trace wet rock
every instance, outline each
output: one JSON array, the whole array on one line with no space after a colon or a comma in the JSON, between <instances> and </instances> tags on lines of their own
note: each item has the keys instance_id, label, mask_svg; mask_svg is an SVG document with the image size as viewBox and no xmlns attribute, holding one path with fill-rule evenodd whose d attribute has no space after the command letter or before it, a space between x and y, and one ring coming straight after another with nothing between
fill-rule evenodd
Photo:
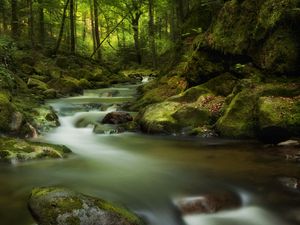
<instances>
[{"instance_id":1,"label":"wet rock","mask_svg":"<svg viewBox=\"0 0 300 225\"><path fill-rule=\"evenodd\" d=\"M102 121L103 124L122 124L128 122L133 121L133 117L128 113L124 112L111 112L106 115Z\"/></svg>"},{"instance_id":2,"label":"wet rock","mask_svg":"<svg viewBox=\"0 0 300 225\"><path fill-rule=\"evenodd\" d=\"M51 107L46 106L42 106L37 108L32 109L31 121L33 126L37 128L38 130L42 132L47 131L60 125L59 119L55 112Z\"/></svg>"},{"instance_id":3,"label":"wet rock","mask_svg":"<svg viewBox=\"0 0 300 225\"><path fill-rule=\"evenodd\" d=\"M278 146L285 147L296 147L300 146L300 142L296 140L286 140L288 141L281 142L277 144Z\"/></svg>"},{"instance_id":4,"label":"wet rock","mask_svg":"<svg viewBox=\"0 0 300 225\"><path fill-rule=\"evenodd\" d=\"M27 83L27 84L29 88L33 88L44 91L48 90L48 85L42 81L39 80L34 78L29 78L28 82Z\"/></svg>"},{"instance_id":5,"label":"wet rock","mask_svg":"<svg viewBox=\"0 0 300 225\"><path fill-rule=\"evenodd\" d=\"M116 134L121 133L125 131L126 130L122 128L117 126L118 125L108 124L99 124L95 125L95 126L93 130L94 133L99 134Z\"/></svg>"},{"instance_id":6,"label":"wet rock","mask_svg":"<svg viewBox=\"0 0 300 225\"><path fill-rule=\"evenodd\" d=\"M283 186L293 191L295 191L300 192L300 180L299 178L291 177L280 177L278 180L282 186Z\"/></svg>"},{"instance_id":7,"label":"wet rock","mask_svg":"<svg viewBox=\"0 0 300 225\"><path fill-rule=\"evenodd\" d=\"M11 98L9 94L0 91L0 132L6 132L10 131L10 126L12 122L12 117L15 110L13 105L11 102Z\"/></svg>"},{"instance_id":8,"label":"wet rock","mask_svg":"<svg viewBox=\"0 0 300 225\"><path fill-rule=\"evenodd\" d=\"M0 138L0 162L5 162L13 164L17 163L31 160L46 159L52 159L50 158L56 159L63 158L68 157L66 156L72 152L69 149L63 146L54 145L50 144L33 142L29 142L24 140L18 139L6 138L2 137L4 138Z\"/></svg>"},{"instance_id":9,"label":"wet rock","mask_svg":"<svg viewBox=\"0 0 300 225\"><path fill-rule=\"evenodd\" d=\"M28 205L32 215L38 224L43 225L73 225L77 224L84 225L140 225L145 224L138 216L124 208L115 204L113 204L101 199L80 194L64 188L49 187L47 188L36 188L32 190Z\"/></svg>"},{"instance_id":10,"label":"wet rock","mask_svg":"<svg viewBox=\"0 0 300 225\"><path fill-rule=\"evenodd\" d=\"M210 193L199 196L175 199L173 202L176 207L180 212L183 216L191 214L206 214L215 213L220 211L233 209L241 206L241 201L238 196L232 193L228 192L218 192L214 193Z\"/></svg>"},{"instance_id":11,"label":"wet rock","mask_svg":"<svg viewBox=\"0 0 300 225\"><path fill-rule=\"evenodd\" d=\"M289 137L289 135L294 135L298 136L300 133L300 96L293 96L289 97L285 96L269 96L267 97L261 97L258 102L258 116L259 124L261 128L269 127L273 127L273 128L277 127L277 129L270 129L270 132L274 133L275 136L280 136L283 138L278 138L278 142L286 141ZM287 136L284 136L284 132L286 132Z\"/></svg>"},{"instance_id":12,"label":"wet rock","mask_svg":"<svg viewBox=\"0 0 300 225\"><path fill-rule=\"evenodd\" d=\"M24 118L22 113L18 112L14 112L12 115L12 120L10 125L10 129L12 132L16 132L19 131L22 125Z\"/></svg>"}]
</instances>

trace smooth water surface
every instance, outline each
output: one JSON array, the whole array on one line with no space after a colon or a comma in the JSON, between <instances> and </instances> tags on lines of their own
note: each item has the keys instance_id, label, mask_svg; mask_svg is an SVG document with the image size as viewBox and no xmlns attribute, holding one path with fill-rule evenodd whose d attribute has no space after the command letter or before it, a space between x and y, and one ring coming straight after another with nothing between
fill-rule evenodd
<instances>
[{"instance_id":1,"label":"smooth water surface","mask_svg":"<svg viewBox=\"0 0 300 225\"><path fill-rule=\"evenodd\" d=\"M84 193L124 204L147 219L150 225L177 225L181 224L204 225L287 225L294 224L288 219L289 213L300 207L300 199L298 194L289 192L280 185L277 178L283 176L297 176L300 171L299 165L288 162L271 154L258 143L245 141L157 136L149 136L135 133L113 134L93 134L93 124L103 118L108 112L116 110L124 103L130 100L134 100L136 85L97 90L87 90L83 96L57 100L49 102L60 115L61 126L44 135L43 140L51 143L67 145L76 154L65 160L38 161L20 164L13 166L0 164L0 225L27 225L34 224L27 209L26 202L32 187L54 185L65 186ZM238 193L243 200L243 205L241 209L211 215L189 216L181 219L172 205L172 199L182 196L194 196L213 190L229 190ZM83 128L75 128L76 123L81 119L87 119L90 124Z\"/></svg>"}]
</instances>

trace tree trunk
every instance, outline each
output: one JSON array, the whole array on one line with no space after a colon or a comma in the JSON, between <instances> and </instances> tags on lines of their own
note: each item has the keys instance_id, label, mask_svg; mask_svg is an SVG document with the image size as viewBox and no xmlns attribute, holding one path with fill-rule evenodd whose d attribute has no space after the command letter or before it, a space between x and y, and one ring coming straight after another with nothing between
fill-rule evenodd
<instances>
[{"instance_id":1,"label":"tree trunk","mask_svg":"<svg viewBox=\"0 0 300 225\"><path fill-rule=\"evenodd\" d=\"M59 49L63 35L64 31L66 16L66 14L69 3L70 0L66 0L65 6L64 7L62 20L59 34L55 49L54 50L54 55L56 55Z\"/></svg>"},{"instance_id":2,"label":"tree trunk","mask_svg":"<svg viewBox=\"0 0 300 225\"><path fill-rule=\"evenodd\" d=\"M91 25L92 34L93 44L93 53L96 49L96 44L95 35L94 22L94 18L93 5L91 0L90 1L90 9Z\"/></svg>"},{"instance_id":3,"label":"tree trunk","mask_svg":"<svg viewBox=\"0 0 300 225\"><path fill-rule=\"evenodd\" d=\"M99 48L100 44L100 39L99 22L98 8L98 4L97 0L93 0L94 4L94 23L95 29L94 34L95 32L95 37L96 49ZM97 52L98 59L101 60L102 57L101 50L100 48Z\"/></svg>"},{"instance_id":4,"label":"tree trunk","mask_svg":"<svg viewBox=\"0 0 300 225\"><path fill-rule=\"evenodd\" d=\"M18 1L16 0L11 0L11 34L14 39L18 39L19 35L20 35L19 32L19 28L18 11Z\"/></svg>"},{"instance_id":5,"label":"tree trunk","mask_svg":"<svg viewBox=\"0 0 300 225\"><path fill-rule=\"evenodd\" d=\"M137 63L140 65L142 62L142 57L140 45L139 36L139 21L140 15L137 15L137 13L133 19L132 17L132 26L134 33L134 42L136 54L137 59Z\"/></svg>"},{"instance_id":6,"label":"tree trunk","mask_svg":"<svg viewBox=\"0 0 300 225\"><path fill-rule=\"evenodd\" d=\"M86 30L87 24L86 19L87 21L87 16L85 12L83 15L83 24L82 37L82 41L85 42L86 38Z\"/></svg>"},{"instance_id":7,"label":"tree trunk","mask_svg":"<svg viewBox=\"0 0 300 225\"><path fill-rule=\"evenodd\" d=\"M34 48L35 45L34 40L34 19L33 8L33 4L32 0L28 0L29 14L28 22L29 26L28 29L28 34L30 41L31 39L31 44Z\"/></svg>"},{"instance_id":8,"label":"tree trunk","mask_svg":"<svg viewBox=\"0 0 300 225\"><path fill-rule=\"evenodd\" d=\"M149 0L149 34L150 44L152 59L152 66L155 68L157 68L157 61L156 50L155 35L154 18L154 0Z\"/></svg>"},{"instance_id":9,"label":"tree trunk","mask_svg":"<svg viewBox=\"0 0 300 225\"><path fill-rule=\"evenodd\" d=\"M1 4L0 7L1 11L2 23L3 32L6 32L7 28L7 14L6 16L7 8L6 2L5 0L1 0L0 3Z\"/></svg>"},{"instance_id":10,"label":"tree trunk","mask_svg":"<svg viewBox=\"0 0 300 225\"><path fill-rule=\"evenodd\" d=\"M39 9L38 7L39 15L39 41L42 46L44 46L45 40L45 30L44 13L43 0L40 0L38 1L39 5Z\"/></svg>"},{"instance_id":11,"label":"tree trunk","mask_svg":"<svg viewBox=\"0 0 300 225\"><path fill-rule=\"evenodd\" d=\"M70 13L69 11L70 17L70 50L72 54L75 54L75 28L74 11L74 0L70 0Z\"/></svg>"}]
</instances>

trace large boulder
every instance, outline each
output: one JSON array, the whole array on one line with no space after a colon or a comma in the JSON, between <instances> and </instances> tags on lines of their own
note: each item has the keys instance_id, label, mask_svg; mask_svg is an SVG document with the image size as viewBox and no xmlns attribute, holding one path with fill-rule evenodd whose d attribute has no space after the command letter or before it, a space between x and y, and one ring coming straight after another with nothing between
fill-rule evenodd
<instances>
[{"instance_id":1,"label":"large boulder","mask_svg":"<svg viewBox=\"0 0 300 225\"><path fill-rule=\"evenodd\" d=\"M145 223L136 215L123 207L113 204L101 199L80 194L64 188L52 187L47 187L45 188L35 188L32 190L28 205L31 213L34 218L39 225L75 225L77 224L84 225L141 225Z\"/></svg>"},{"instance_id":2,"label":"large boulder","mask_svg":"<svg viewBox=\"0 0 300 225\"><path fill-rule=\"evenodd\" d=\"M55 159L64 158L68 156L71 152L69 149L63 146L59 146L50 144L25 141L21 139L4 138L0 138L0 162L4 162L13 164L17 163L31 160L48 159Z\"/></svg>"},{"instance_id":3,"label":"large boulder","mask_svg":"<svg viewBox=\"0 0 300 225\"><path fill-rule=\"evenodd\" d=\"M233 92L233 95L228 98L228 104L221 118L216 122L216 127L221 136L239 138L251 138L256 137L257 133L264 128L269 127L281 127L286 129L297 135L299 131L299 97L298 97L300 89L298 84L290 84L270 83L264 84L248 83L246 84L238 85ZM280 137L279 142L283 141Z\"/></svg>"},{"instance_id":4,"label":"large boulder","mask_svg":"<svg viewBox=\"0 0 300 225\"><path fill-rule=\"evenodd\" d=\"M226 1L226 2L209 30L205 35L203 43L203 47L211 49L225 54L250 56L260 68L268 70L275 73L293 72L294 73L299 70L299 39L297 38L299 34L299 28L296 24L300 17L299 8L299 0L257 0L259 1L247 0L242 1L234 0Z\"/></svg>"},{"instance_id":5,"label":"large boulder","mask_svg":"<svg viewBox=\"0 0 300 225\"><path fill-rule=\"evenodd\" d=\"M64 76L56 79L52 79L52 80L48 82L49 87L50 87L56 90L61 94L65 95L69 95L75 93L81 93L83 89L80 85L80 81L75 78L68 76Z\"/></svg>"},{"instance_id":6,"label":"large boulder","mask_svg":"<svg viewBox=\"0 0 300 225\"><path fill-rule=\"evenodd\" d=\"M266 97L260 97L258 104L258 115L259 125L261 129L268 127L274 126L283 128L296 136L300 135L300 96L292 97L279 97L270 96Z\"/></svg>"},{"instance_id":7,"label":"large boulder","mask_svg":"<svg viewBox=\"0 0 300 225\"><path fill-rule=\"evenodd\" d=\"M169 101L155 104L149 106L137 116L137 120L143 132L148 133L154 134L158 133L171 134L177 133L177 134L181 133L185 130L200 126L208 125L211 121L211 117L212 115L210 111L203 107L199 104L185 104Z\"/></svg>"},{"instance_id":8,"label":"large boulder","mask_svg":"<svg viewBox=\"0 0 300 225\"><path fill-rule=\"evenodd\" d=\"M15 111L15 109L12 103L12 99L10 95L8 93L2 92L0 90L0 133L5 133L11 130L11 124L13 119L13 115Z\"/></svg>"},{"instance_id":9,"label":"large boulder","mask_svg":"<svg viewBox=\"0 0 300 225\"><path fill-rule=\"evenodd\" d=\"M176 95L180 93L186 89L188 85L186 79L178 76L166 76L158 80L154 80L150 82L143 86L140 90L141 93L142 91L142 95L139 99L138 97L137 101L129 108L134 111L141 109L146 106L150 104L162 102L172 96Z\"/></svg>"},{"instance_id":10,"label":"large boulder","mask_svg":"<svg viewBox=\"0 0 300 225\"><path fill-rule=\"evenodd\" d=\"M124 112L110 112L112 113L108 113L104 118L103 117L102 124L121 124L126 123L132 121L133 121L133 117L128 113Z\"/></svg>"}]
</instances>

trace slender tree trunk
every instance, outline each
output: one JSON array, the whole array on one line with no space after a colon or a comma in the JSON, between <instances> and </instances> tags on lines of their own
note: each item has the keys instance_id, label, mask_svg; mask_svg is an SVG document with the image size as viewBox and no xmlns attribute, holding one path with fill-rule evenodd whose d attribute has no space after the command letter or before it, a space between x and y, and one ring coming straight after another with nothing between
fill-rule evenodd
<instances>
[{"instance_id":1,"label":"slender tree trunk","mask_svg":"<svg viewBox=\"0 0 300 225\"><path fill-rule=\"evenodd\" d=\"M156 50L155 35L154 18L154 0L149 0L149 34L150 44L152 59L152 64L154 68L157 68L157 61Z\"/></svg>"},{"instance_id":2,"label":"slender tree trunk","mask_svg":"<svg viewBox=\"0 0 300 225\"><path fill-rule=\"evenodd\" d=\"M177 34L176 29L176 18L175 11L174 7L176 6L171 5L171 9L170 24L170 29L171 39L174 43L176 40L176 35L177 37L176 32Z\"/></svg>"},{"instance_id":3,"label":"slender tree trunk","mask_svg":"<svg viewBox=\"0 0 300 225\"><path fill-rule=\"evenodd\" d=\"M14 39L18 39L19 35L19 28L18 11L18 1L16 0L11 0L11 34Z\"/></svg>"},{"instance_id":4,"label":"slender tree trunk","mask_svg":"<svg viewBox=\"0 0 300 225\"><path fill-rule=\"evenodd\" d=\"M29 26L28 29L28 34L30 41L31 39L31 44L34 48L35 45L34 40L34 19L33 8L33 4L32 0L28 0L29 14L28 22Z\"/></svg>"},{"instance_id":5,"label":"slender tree trunk","mask_svg":"<svg viewBox=\"0 0 300 225\"><path fill-rule=\"evenodd\" d=\"M70 17L70 50L72 54L75 54L75 28L74 11L74 0L70 0L70 13L69 11Z\"/></svg>"},{"instance_id":6,"label":"slender tree trunk","mask_svg":"<svg viewBox=\"0 0 300 225\"><path fill-rule=\"evenodd\" d=\"M87 24L86 19L87 21L87 16L85 12L83 15L83 24L82 37L82 41L85 42L86 38L86 30Z\"/></svg>"},{"instance_id":7,"label":"slender tree trunk","mask_svg":"<svg viewBox=\"0 0 300 225\"><path fill-rule=\"evenodd\" d=\"M95 28L94 21L94 13L92 1L90 0L90 9L91 25L92 34L93 44L93 52L95 51L97 47L96 46L95 34L95 30L94 26Z\"/></svg>"},{"instance_id":8,"label":"slender tree trunk","mask_svg":"<svg viewBox=\"0 0 300 225\"><path fill-rule=\"evenodd\" d=\"M125 30L125 26L123 22L122 27L122 47L125 48L126 46L126 39Z\"/></svg>"},{"instance_id":9,"label":"slender tree trunk","mask_svg":"<svg viewBox=\"0 0 300 225\"><path fill-rule=\"evenodd\" d=\"M59 49L63 35L64 31L66 16L67 10L70 0L66 0L66 2L63 10L63 14L60 30L57 42L54 50L54 54L56 55Z\"/></svg>"},{"instance_id":10,"label":"slender tree trunk","mask_svg":"<svg viewBox=\"0 0 300 225\"><path fill-rule=\"evenodd\" d=\"M3 32L6 32L7 28L7 15L6 17L7 7L6 2L5 0L1 0L0 2L1 6L0 4L1 11L2 23Z\"/></svg>"},{"instance_id":11,"label":"slender tree trunk","mask_svg":"<svg viewBox=\"0 0 300 225\"><path fill-rule=\"evenodd\" d=\"M133 19L132 17L132 26L134 33L134 42L136 54L137 59L137 63L140 65L142 62L142 57L140 45L139 34L139 21L140 15L137 15L137 13Z\"/></svg>"},{"instance_id":12,"label":"slender tree trunk","mask_svg":"<svg viewBox=\"0 0 300 225\"><path fill-rule=\"evenodd\" d=\"M43 0L40 0L38 1L39 5L38 9L39 13L39 41L42 46L44 46L45 40L45 28L44 15L44 11Z\"/></svg>"},{"instance_id":13,"label":"slender tree trunk","mask_svg":"<svg viewBox=\"0 0 300 225\"><path fill-rule=\"evenodd\" d=\"M95 34L96 50L100 45L100 39L99 22L98 8L98 4L97 0L93 0L94 4L94 18ZM102 57L101 50L100 48L97 52L98 59L101 60Z\"/></svg>"}]
</instances>

